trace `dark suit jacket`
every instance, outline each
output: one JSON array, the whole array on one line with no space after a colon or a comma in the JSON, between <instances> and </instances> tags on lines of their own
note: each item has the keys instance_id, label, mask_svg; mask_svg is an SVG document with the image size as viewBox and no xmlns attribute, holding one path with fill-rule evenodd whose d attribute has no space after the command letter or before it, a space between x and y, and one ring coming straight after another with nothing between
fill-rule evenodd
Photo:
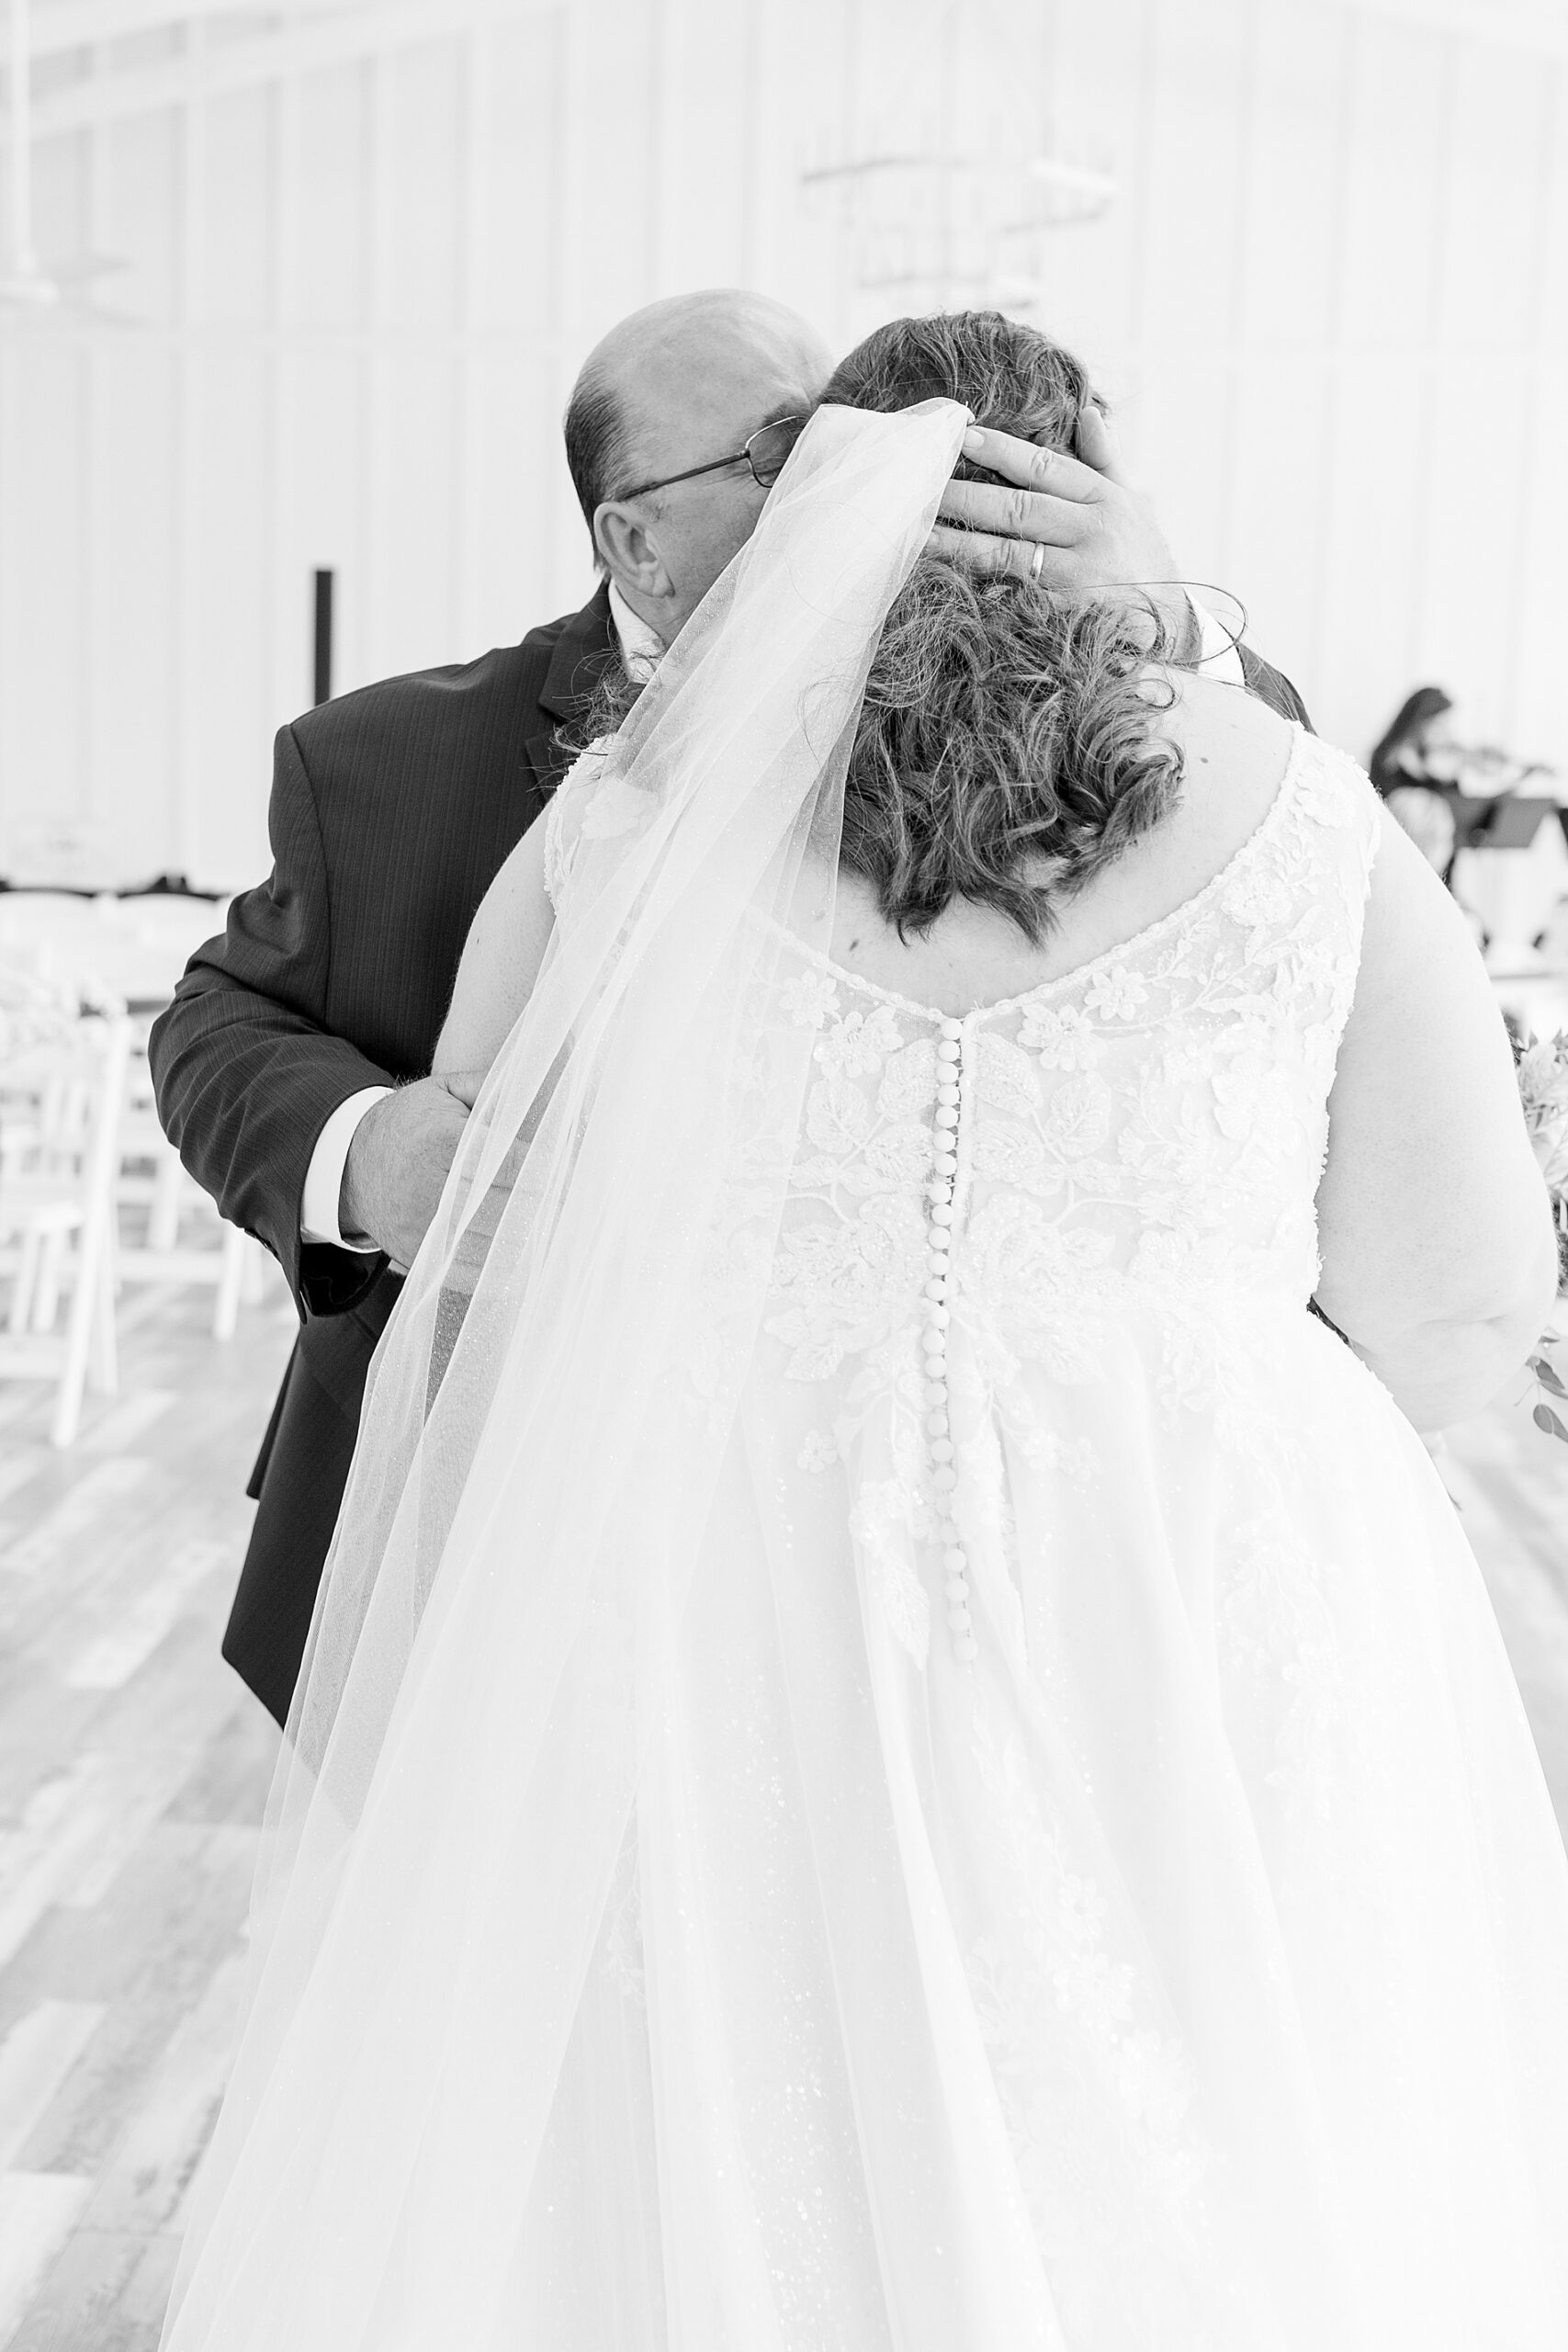
<instances>
[{"instance_id":1,"label":"dark suit jacket","mask_svg":"<svg viewBox=\"0 0 1568 2352\"><path fill-rule=\"evenodd\" d=\"M280 1722L286 1717L350 1463L370 1357L401 1287L385 1261L299 1241L304 1181L321 1129L338 1104L363 1087L427 1073L470 921L491 881L569 764L555 730L579 711L612 647L606 590L585 607L469 664L394 678L317 707L277 735L270 823L275 865L270 880L234 902L226 933L198 950L152 1036L151 1056L161 1117L186 1166L230 1219L260 1237L286 1271L302 1325L250 1486L259 1506L224 1642L224 1655ZM1248 685L1286 717L1306 718L1290 684L1244 649Z\"/></svg>"},{"instance_id":2,"label":"dark suit jacket","mask_svg":"<svg viewBox=\"0 0 1568 2352\"><path fill-rule=\"evenodd\" d=\"M402 1285L383 1259L300 1242L303 1182L321 1128L338 1104L364 1087L427 1073L471 919L489 885L570 763L556 730L580 711L612 646L607 589L582 608L470 663L394 678L320 706L277 734L269 824L275 864L271 878L233 903L225 933L198 950L151 1036L150 1054L162 1121L188 1169L227 1217L261 1238L286 1272L302 1324L250 1486L260 1504L224 1641L224 1655L280 1722L287 1713L349 1465L370 1356Z\"/></svg>"}]
</instances>

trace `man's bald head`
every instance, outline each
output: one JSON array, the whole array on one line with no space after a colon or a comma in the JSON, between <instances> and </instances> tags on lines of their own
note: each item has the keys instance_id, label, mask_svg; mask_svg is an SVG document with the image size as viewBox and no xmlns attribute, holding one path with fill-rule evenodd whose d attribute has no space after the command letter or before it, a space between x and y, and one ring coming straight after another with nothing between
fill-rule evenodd
<instances>
[{"instance_id":1,"label":"man's bald head","mask_svg":"<svg viewBox=\"0 0 1568 2352\"><path fill-rule=\"evenodd\" d=\"M567 456L590 531L597 506L626 484L653 474L683 469L679 461L665 462L670 447L689 442L698 426L692 415L694 390L715 379L744 405L764 387L808 386L812 400L832 369L833 356L808 321L771 298L744 289L711 288L659 300L617 322L588 355L573 390L566 418Z\"/></svg>"},{"instance_id":2,"label":"man's bald head","mask_svg":"<svg viewBox=\"0 0 1568 2352\"><path fill-rule=\"evenodd\" d=\"M670 298L648 306L617 323L591 352L578 378L565 420L568 460L600 567L613 571L636 604L637 587L622 578L615 543L597 520L602 509L640 481L665 478L731 455L765 422L810 409L831 370L833 356L810 323L781 303L747 290L716 288ZM645 520L663 520L678 625L747 536L761 501L743 467L731 473L706 475L649 505ZM661 629L671 614L646 615Z\"/></svg>"}]
</instances>

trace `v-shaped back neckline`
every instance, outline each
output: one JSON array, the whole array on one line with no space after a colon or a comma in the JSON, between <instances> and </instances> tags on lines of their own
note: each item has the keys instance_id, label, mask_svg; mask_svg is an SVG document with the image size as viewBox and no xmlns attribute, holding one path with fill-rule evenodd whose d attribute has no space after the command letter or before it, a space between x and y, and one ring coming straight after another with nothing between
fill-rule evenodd
<instances>
[{"instance_id":1,"label":"v-shaped back neckline","mask_svg":"<svg viewBox=\"0 0 1568 2352\"><path fill-rule=\"evenodd\" d=\"M800 940L800 951L811 963L852 989L935 1024L949 1020L976 1023L1010 1012L1085 980L1100 969L1134 954L1165 933L1193 918L1235 878L1236 872L1270 840L1295 792L1306 744L1318 740L1297 721L1289 721L1294 739L1276 793L1258 822L1207 882L1166 913L1089 958L1021 992L958 1014L916 1001L859 974Z\"/></svg>"}]
</instances>

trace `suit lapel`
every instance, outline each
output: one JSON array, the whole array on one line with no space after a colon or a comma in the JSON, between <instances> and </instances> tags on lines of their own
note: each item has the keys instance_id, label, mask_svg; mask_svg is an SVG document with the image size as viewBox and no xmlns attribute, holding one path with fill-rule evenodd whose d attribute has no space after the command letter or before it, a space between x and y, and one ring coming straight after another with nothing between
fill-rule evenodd
<instances>
[{"instance_id":1,"label":"suit lapel","mask_svg":"<svg viewBox=\"0 0 1568 2352\"><path fill-rule=\"evenodd\" d=\"M590 602L566 623L552 647L544 683L538 693L535 728L525 741L524 750L541 793L548 795L565 774L572 756L555 741L558 726L580 716L613 651L615 639L606 582L603 582Z\"/></svg>"}]
</instances>

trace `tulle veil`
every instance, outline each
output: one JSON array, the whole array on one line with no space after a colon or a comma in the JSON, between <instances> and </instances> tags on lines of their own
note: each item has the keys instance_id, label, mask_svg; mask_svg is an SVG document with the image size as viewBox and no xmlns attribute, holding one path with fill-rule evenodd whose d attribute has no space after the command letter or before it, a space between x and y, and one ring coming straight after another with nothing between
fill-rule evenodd
<instances>
[{"instance_id":1,"label":"tulle veil","mask_svg":"<svg viewBox=\"0 0 1568 2352\"><path fill-rule=\"evenodd\" d=\"M883 619L921 550L969 419L949 401L887 415L823 409L804 434L750 541L686 627L618 738L588 810L545 971L479 1096L437 1215L371 1371L357 1451L266 1815L243 2034L220 2120L193 2193L164 2352L488 2345L506 2292L517 2209L537 2162L592 1952L601 1932L701 1528L750 1361L768 1276L766 1252L725 1252L720 1209L746 1187L751 1232L780 1213L809 1068L810 1028L762 1044L763 1009L788 959L829 938L849 741Z\"/></svg>"}]
</instances>

